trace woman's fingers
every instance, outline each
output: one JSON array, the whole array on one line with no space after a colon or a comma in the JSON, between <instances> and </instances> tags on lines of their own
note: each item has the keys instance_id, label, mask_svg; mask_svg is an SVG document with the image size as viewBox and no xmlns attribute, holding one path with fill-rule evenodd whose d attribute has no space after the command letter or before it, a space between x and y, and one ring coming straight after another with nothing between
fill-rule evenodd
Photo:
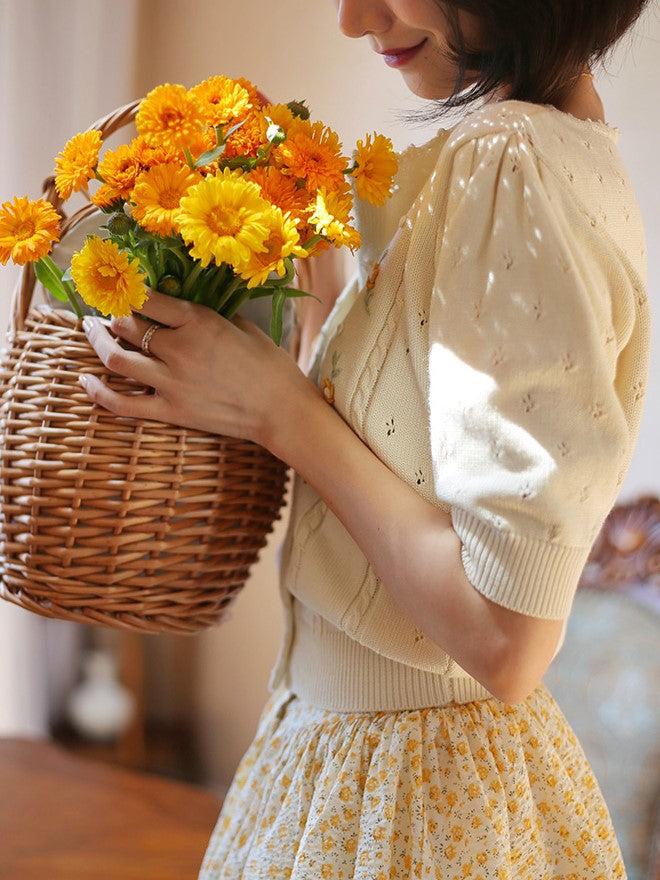
<instances>
[{"instance_id":1,"label":"woman's fingers","mask_svg":"<svg viewBox=\"0 0 660 880\"><path fill-rule=\"evenodd\" d=\"M162 359L167 349L167 340L163 334L171 334L171 329L151 320L146 320L134 314L128 317L116 317L111 319L109 326L113 333L136 348L143 351L143 342L148 332L148 355ZM156 332L161 338L156 338Z\"/></svg>"},{"instance_id":2,"label":"woman's fingers","mask_svg":"<svg viewBox=\"0 0 660 880\"><path fill-rule=\"evenodd\" d=\"M124 349L101 322L91 317L86 317L83 322L83 327L90 343L103 363L110 371L154 387L163 377L164 364L160 360L153 358L147 358L141 353ZM141 338L140 331L136 330L133 334L137 341L127 340L137 347L140 346Z\"/></svg>"},{"instance_id":3,"label":"woman's fingers","mask_svg":"<svg viewBox=\"0 0 660 880\"><path fill-rule=\"evenodd\" d=\"M194 314L197 309L203 308L202 306L150 289L148 293L148 298L138 313L170 327L178 327L188 322Z\"/></svg>"},{"instance_id":4,"label":"woman's fingers","mask_svg":"<svg viewBox=\"0 0 660 880\"><path fill-rule=\"evenodd\" d=\"M115 392L102 382L98 377L83 373L79 378L80 383L92 401L116 415L131 418L169 422L170 418L166 401L156 394L140 394L128 395Z\"/></svg>"}]
</instances>

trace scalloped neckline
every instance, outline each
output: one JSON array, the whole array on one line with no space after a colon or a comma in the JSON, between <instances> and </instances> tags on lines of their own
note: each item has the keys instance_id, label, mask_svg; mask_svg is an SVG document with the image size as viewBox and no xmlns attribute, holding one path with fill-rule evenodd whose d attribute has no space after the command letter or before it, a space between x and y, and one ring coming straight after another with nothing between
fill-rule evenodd
<instances>
[{"instance_id":1,"label":"scalloped neckline","mask_svg":"<svg viewBox=\"0 0 660 880\"><path fill-rule=\"evenodd\" d=\"M551 104L542 104L536 106L544 107L565 118L571 123L586 126L603 134L612 137L619 137L620 131L618 128L603 120L585 118L581 118L560 109Z\"/></svg>"}]
</instances>

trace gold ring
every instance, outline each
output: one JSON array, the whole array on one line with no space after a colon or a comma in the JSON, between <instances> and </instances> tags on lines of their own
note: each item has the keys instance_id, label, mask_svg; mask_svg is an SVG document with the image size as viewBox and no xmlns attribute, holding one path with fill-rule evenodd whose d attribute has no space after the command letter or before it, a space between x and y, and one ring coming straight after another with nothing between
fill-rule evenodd
<instances>
[{"instance_id":1,"label":"gold ring","mask_svg":"<svg viewBox=\"0 0 660 880\"><path fill-rule=\"evenodd\" d=\"M148 356L152 356L152 352L150 350L150 342L155 332L162 327L158 323L152 322L143 335L141 342L141 348L144 354Z\"/></svg>"}]
</instances>

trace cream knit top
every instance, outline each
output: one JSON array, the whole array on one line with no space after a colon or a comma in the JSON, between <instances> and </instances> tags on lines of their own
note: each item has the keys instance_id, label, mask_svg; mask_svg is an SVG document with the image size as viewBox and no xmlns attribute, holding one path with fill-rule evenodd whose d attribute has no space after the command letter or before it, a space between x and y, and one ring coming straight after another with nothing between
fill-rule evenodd
<instances>
[{"instance_id":1,"label":"cream knit top","mask_svg":"<svg viewBox=\"0 0 660 880\"><path fill-rule=\"evenodd\" d=\"M615 146L619 133L605 124L579 120L552 107L507 101L482 107L420 148L410 148L401 155L395 195L383 209L362 208L358 220L363 237L357 275L341 296L323 328L310 374L345 421L387 466L433 504L448 512L462 544L462 560L468 580L486 597L518 613L565 620L587 555L626 475L638 431L648 373L650 330L644 234L637 202ZM281 588L286 620L284 643L270 686L284 685L316 705L340 711L402 710L488 697L488 693L399 609L348 532L310 486L297 476L289 527L282 551Z\"/></svg>"}]
</instances>

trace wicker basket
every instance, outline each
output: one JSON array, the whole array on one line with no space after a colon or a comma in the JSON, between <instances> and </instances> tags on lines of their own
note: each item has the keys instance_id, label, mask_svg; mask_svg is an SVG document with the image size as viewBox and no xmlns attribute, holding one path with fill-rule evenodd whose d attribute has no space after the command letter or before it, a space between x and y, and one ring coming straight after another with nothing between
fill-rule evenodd
<instances>
[{"instance_id":1,"label":"wicker basket","mask_svg":"<svg viewBox=\"0 0 660 880\"><path fill-rule=\"evenodd\" d=\"M252 443L148 421L118 417L92 403L77 381L80 373L93 373L118 392L149 393L147 388L108 372L95 354L73 312L44 306L32 308L35 275L29 263L23 270L14 297L10 330L0 364L0 596L40 615L146 632L192 633L217 623L245 580L281 509L286 481L285 464ZM137 101L94 123L105 138L135 117ZM87 204L63 223L63 235L97 209ZM51 178L44 183L44 194L62 212Z\"/></svg>"}]
</instances>

